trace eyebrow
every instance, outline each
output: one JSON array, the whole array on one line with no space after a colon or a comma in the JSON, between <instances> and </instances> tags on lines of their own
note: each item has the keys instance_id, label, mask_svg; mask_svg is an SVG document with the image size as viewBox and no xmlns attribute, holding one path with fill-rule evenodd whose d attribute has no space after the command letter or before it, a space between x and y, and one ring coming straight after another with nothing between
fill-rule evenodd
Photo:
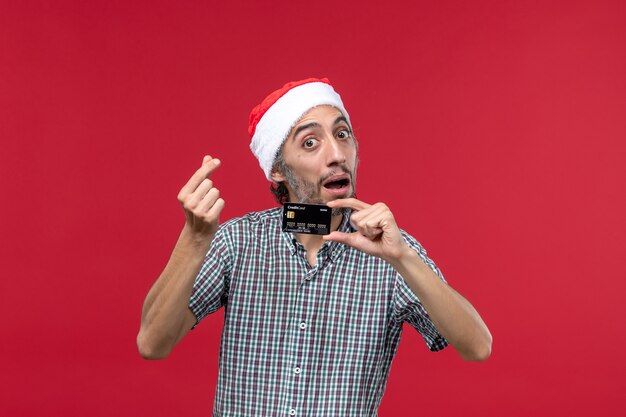
<instances>
[{"instance_id":1,"label":"eyebrow","mask_svg":"<svg viewBox=\"0 0 626 417\"><path fill-rule=\"evenodd\" d=\"M350 126L347 120L344 116L340 116L335 120L334 125L340 124L341 122L345 122L350 128Z\"/></svg>"},{"instance_id":2,"label":"eyebrow","mask_svg":"<svg viewBox=\"0 0 626 417\"><path fill-rule=\"evenodd\" d=\"M316 122L312 122L304 125L302 125L296 128L293 135L294 139L298 136L298 134L304 130L315 127L321 127L321 125L320 124Z\"/></svg>"},{"instance_id":3,"label":"eyebrow","mask_svg":"<svg viewBox=\"0 0 626 417\"><path fill-rule=\"evenodd\" d=\"M312 128L318 128L322 126L318 123L316 122L313 122L300 126L296 128L293 134L294 140L298 135L299 133L307 129ZM334 121L333 125L335 126L343 122L344 122L349 125L346 118L344 116L340 116Z\"/></svg>"}]
</instances>

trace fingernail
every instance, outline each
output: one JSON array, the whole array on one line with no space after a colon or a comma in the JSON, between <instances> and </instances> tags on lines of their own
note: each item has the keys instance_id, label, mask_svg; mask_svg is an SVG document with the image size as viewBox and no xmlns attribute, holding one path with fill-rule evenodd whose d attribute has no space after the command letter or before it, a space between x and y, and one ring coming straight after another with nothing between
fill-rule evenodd
<instances>
[{"instance_id":1,"label":"fingernail","mask_svg":"<svg viewBox=\"0 0 626 417\"><path fill-rule=\"evenodd\" d=\"M218 159L213 159L214 164L217 166L219 166L221 163L222 162Z\"/></svg>"}]
</instances>

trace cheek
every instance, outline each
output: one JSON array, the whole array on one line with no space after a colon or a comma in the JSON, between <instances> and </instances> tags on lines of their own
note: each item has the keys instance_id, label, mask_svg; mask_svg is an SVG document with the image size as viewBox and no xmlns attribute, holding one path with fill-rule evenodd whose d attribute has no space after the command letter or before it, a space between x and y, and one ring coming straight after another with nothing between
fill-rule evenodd
<instances>
[{"instance_id":1,"label":"cheek","mask_svg":"<svg viewBox=\"0 0 626 417\"><path fill-rule=\"evenodd\" d=\"M296 160L297 166L297 171L302 177L306 178L310 178L319 175L320 167L324 165L319 161L314 158L298 155Z\"/></svg>"}]
</instances>

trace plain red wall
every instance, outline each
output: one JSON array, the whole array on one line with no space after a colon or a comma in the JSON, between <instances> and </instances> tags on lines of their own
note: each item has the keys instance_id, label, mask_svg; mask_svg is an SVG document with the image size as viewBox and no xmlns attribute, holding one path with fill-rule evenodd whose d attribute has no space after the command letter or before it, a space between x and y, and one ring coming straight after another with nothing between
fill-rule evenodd
<instances>
[{"instance_id":1,"label":"plain red wall","mask_svg":"<svg viewBox=\"0 0 626 417\"><path fill-rule=\"evenodd\" d=\"M222 314L208 318L163 362L140 360L135 344L143 298L167 260L184 219L175 195L208 152L224 161L215 179L227 203L223 219L274 205L265 179L249 149L246 130L249 110L270 91L293 79L327 75L343 96L360 142L359 198L369 202L384 201L392 208L400 225L422 241L451 284L468 297L481 313L494 335L493 356L483 364L464 363L452 349L430 354L416 333L407 327L379 415L498 416L624 416L623 386L626 321L624 312L626 228L626 7L623 1L468 1L304 2L0 1L0 257L2 268L0 283L0 416L125 416L209 416L214 394Z\"/></svg>"}]
</instances>

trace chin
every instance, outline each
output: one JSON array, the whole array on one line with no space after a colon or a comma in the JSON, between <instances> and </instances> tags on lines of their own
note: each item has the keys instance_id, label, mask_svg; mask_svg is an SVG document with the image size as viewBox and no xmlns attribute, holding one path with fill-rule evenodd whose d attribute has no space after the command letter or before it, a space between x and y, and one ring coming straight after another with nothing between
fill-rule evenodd
<instances>
[{"instance_id":1,"label":"chin","mask_svg":"<svg viewBox=\"0 0 626 417\"><path fill-rule=\"evenodd\" d=\"M341 194L334 194L326 193L329 194L324 200L326 202L341 199L351 198L355 197L355 193L351 190L347 190L347 191Z\"/></svg>"}]
</instances>

